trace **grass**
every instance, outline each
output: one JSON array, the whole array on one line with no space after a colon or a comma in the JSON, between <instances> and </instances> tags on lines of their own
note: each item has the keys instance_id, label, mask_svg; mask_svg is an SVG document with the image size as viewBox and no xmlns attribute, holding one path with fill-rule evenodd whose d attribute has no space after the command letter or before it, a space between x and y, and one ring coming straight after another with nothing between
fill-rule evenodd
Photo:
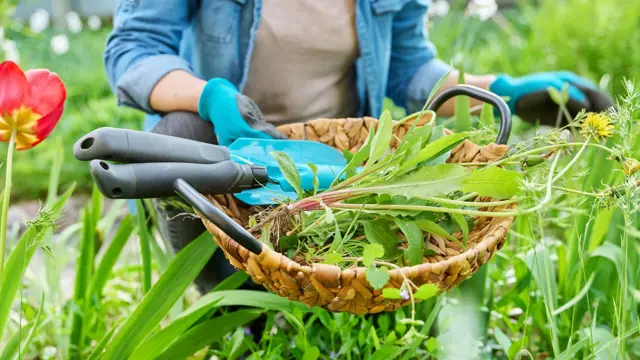
<instances>
[{"instance_id":1,"label":"grass","mask_svg":"<svg viewBox=\"0 0 640 360\"><path fill-rule=\"evenodd\" d=\"M175 258L153 228L145 229L144 219L114 220L125 210L122 202L107 212L97 195L85 207L81 221L61 231L54 239L51 231L30 231L42 244L36 253L44 259L41 269L31 267L22 275L22 286L18 285L20 269L5 284L17 295L6 316L7 324L2 352L20 349L25 358L60 359L88 356L102 347L108 356L152 353L176 358L210 343L209 349L195 353L198 360L212 354L222 359L235 359L248 352L250 359L300 358L304 359L527 358L591 359L640 358L640 337L637 332L640 281L639 198L632 186L639 176L627 177L600 150L588 148L562 179L560 186L598 195L575 199L554 192L552 208L519 217L510 232L506 246L474 277L446 295L416 305L416 318L425 322L416 329L407 324L411 310L366 317L304 309L282 299L234 290L244 279L242 273L200 299L188 285L200 264L194 253L210 253L211 242L201 241ZM539 8L523 7L505 14L510 23L464 19L456 12L434 23L430 33L444 60L453 59L468 72L506 72L517 74L561 68L578 72L610 88L621 101L617 119L632 119L606 145L618 144L621 155L640 158L640 90L622 78L640 79L640 53L638 49L640 6L636 2L567 0L563 1L542 0ZM19 152L15 159L15 198L55 200L73 181L78 181L76 193L93 190L85 164L73 160L69 146L81 135L99 126L140 128L141 114L116 107L102 68L101 54L106 32L70 34L71 52L58 57L49 51L49 34L20 37L19 44L24 68L45 66L60 73L70 89L67 111L50 139L29 152ZM72 298L62 295L63 269L74 263L77 284ZM61 149L66 149L59 182L49 175L50 161L61 156ZM522 124L514 129L516 137L536 139L535 133ZM136 348L126 339L137 332L144 345ZM23 267L18 244L10 261ZM225 308L230 305L248 307L237 315ZM245 327L257 315L264 327ZM155 236L135 241L140 230ZM404 116L401 109L394 108L394 119ZM224 323L234 325L216 332Z\"/></svg>"}]
</instances>

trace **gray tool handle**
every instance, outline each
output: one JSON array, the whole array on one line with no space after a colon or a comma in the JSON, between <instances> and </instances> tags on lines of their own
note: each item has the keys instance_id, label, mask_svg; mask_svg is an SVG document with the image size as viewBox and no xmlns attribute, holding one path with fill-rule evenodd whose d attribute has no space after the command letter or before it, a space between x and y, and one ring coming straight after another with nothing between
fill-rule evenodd
<instances>
[{"instance_id":1,"label":"gray tool handle","mask_svg":"<svg viewBox=\"0 0 640 360\"><path fill-rule=\"evenodd\" d=\"M92 175L101 193L111 199L132 199L168 197L175 196L173 185L174 181L179 178L183 179L199 192L205 194L219 194L236 193L245 190L260 187L269 180L265 169L257 166L240 164L230 161L213 164L169 163L111 164L101 160L92 160L90 166Z\"/></svg>"},{"instance_id":2,"label":"gray tool handle","mask_svg":"<svg viewBox=\"0 0 640 360\"><path fill-rule=\"evenodd\" d=\"M104 127L90 132L77 141L74 146L74 155L78 160L85 161L98 159L129 163L158 162L174 162L208 164L230 160L230 154L228 148L187 139L165 135L156 134L133 130Z\"/></svg>"}]
</instances>

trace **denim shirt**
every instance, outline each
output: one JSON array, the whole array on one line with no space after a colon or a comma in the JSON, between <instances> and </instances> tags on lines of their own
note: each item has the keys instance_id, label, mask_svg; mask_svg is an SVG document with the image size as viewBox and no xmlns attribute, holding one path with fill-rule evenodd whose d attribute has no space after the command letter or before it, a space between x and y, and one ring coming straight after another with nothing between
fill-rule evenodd
<instances>
[{"instance_id":1,"label":"denim shirt","mask_svg":"<svg viewBox=\"0 0 640 360\"><path fill-rule=\"evenodd\" d=\"M225 78L242 90L246 80L256 32L259 25L262 0L118 0L114 18L114 28L107 41L104 58L109 80L119 104L140 109L150 114L144 127L149 131L159 119L149 104L150 93L160 79L172 70L184 70L205 80L217 77ZM356 25L360 54L356 62L357 91L360 102L359 116L367 115L376 117L381 114L384 96L388 97L411 112L420 110L438 80L448 72L449 66L436 58L434 46L428 39L426 27L426 13L431 0L354 0L356 4Z\"/></svg>"}]
</instances>

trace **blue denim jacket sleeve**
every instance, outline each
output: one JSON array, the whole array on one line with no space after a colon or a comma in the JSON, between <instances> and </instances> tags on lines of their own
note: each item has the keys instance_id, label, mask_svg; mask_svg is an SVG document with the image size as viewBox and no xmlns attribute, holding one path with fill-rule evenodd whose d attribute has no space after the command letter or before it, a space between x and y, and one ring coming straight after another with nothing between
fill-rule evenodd
<instances>
[{"instance_id":1,"label":"blue denim jacket sleeve","mask_svg":"<svg viewBox=\"0 0 640 360\"><path fill-rule=\"evenodd\" d=\"M114 17L114 28L107 40L104 56L105 65L110 84L117 96L118 104L137 108L148 113L155 113L149 103L150 92L160 79L173 70L183 70L193 73L189 63L178 55L183 32L188 26L189 22L196 10L196 0L118 0Z\"/></svg>"},{"instance_id":2,"label":"blue denim jacket sleeve","mask_svg":"<svg viewBox=\"0 0 640 360\"><path fill-rule=\"evenodd\" d=\"M418 111L422 108L431 90L435 85L450 69L449 65L436 58L437 53L433 43L429 41L426 26L426 13L431 0L409 0L394 17L392 32L392 43L391 56L387 94L397 105L405 107L411 113Z\"/></svg>"}]
</instances>

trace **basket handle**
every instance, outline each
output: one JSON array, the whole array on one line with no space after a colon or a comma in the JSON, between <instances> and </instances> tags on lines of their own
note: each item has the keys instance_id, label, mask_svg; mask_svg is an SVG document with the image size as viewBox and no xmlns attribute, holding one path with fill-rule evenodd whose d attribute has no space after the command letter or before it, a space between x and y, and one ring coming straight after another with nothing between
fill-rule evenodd
<instances>
[{"instance_id":1,"label":"basket handle","mask_svg":"<svg viewBox=\"0 0 640 360\"><path fill-rule=\"evenodd\" d=\"M496 144L506 144L510 135L512 125L511 112L507 104L500 96L488 91L474 86L466 85L456 85L446 89L433 98L427 109L435 112L447 101L452 98L459 95L468 96L475 99L489 104L493 106L497 109L500 116L500 129L496 140Z\"/></svg>"},{"instance_id":2,"label":"basket handle","mask_svg":"<svg viewBox=\"0 0 640 360\"><path fill-rule=\"evenodd\" d=\"M219 228L226 234L238 243L254 254L259 255L262 251L262 243L259 241L227 215L211 203L207 199L184 180L179 178L174 181L173 186L174 190L186 201L206 217L210 221Z\"/></svg>"}]
</instances>

